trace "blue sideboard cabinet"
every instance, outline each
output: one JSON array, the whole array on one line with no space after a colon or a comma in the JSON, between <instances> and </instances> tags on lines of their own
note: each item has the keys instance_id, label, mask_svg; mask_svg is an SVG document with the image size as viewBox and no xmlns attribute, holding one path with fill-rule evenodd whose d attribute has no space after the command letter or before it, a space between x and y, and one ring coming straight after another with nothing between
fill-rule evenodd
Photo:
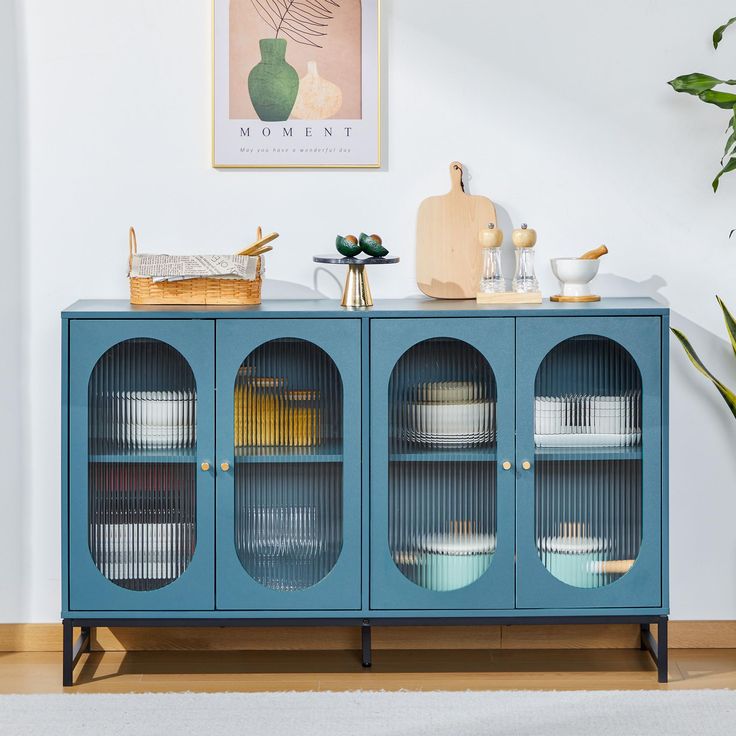
<instances>
[{"instance_id":1,"label":"blue sideboard cabinet","mask_svg":"<svg viewBox=\"0 0 736 736\"><path fill-rule=\"evenodd\" d=\"M97 626L238 626L316 623L361 626L364 664L370 665L372 625L563 623L636 623L657 665L659 681L666 681L668 596L667 461L668 310L649 299L605 299L598 303L503 307L419 298L383 301L371 309L345 310L329 300L268 302L254 307L134 307L119 301L79 301L62 313L62 615L64 626L64 685L72 685L74 667Z\"/></svg>"}]
</instances>

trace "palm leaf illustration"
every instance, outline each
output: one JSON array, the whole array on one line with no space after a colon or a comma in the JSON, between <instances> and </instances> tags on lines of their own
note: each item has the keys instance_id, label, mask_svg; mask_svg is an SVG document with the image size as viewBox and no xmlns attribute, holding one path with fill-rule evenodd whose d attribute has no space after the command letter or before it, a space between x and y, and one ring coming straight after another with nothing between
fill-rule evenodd
<instances>
[{"instance_id":1,"label":"palm leaf illustration","mask_svg":"<svg viewBox=\"0 0 736 736\"><path fill-rule=\"evenodd\" d=\"M251 0L253 7L261 18L275 33L275 39L281 35L299 44L321 48L319 41L327 35L328 22L334 18L334 9L340 7L338 2L334 0Z\"/></svg>"}]
</instances>

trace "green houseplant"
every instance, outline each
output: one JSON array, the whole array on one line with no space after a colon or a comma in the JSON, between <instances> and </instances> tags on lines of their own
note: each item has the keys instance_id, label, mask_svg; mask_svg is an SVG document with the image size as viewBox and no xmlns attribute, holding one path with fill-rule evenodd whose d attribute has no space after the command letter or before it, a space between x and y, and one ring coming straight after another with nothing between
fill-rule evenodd
<instances>
[{"instance_id":1,"label":"green houseplant","mask_svg":"<svg viewBox=\"0 0 736 736\"><path fill-rule=\"evenodd\" d=\"M723 175L736 169L736 94L715 89L722 85L736 85L736 79L723 80L712 76L700 73L692 73L680 76L668 82L676 92L697 96L701 101L729 111L731 115L726 131L728 135L721 163L721 168L712 183L713 191L717 191L720 179ZM712 39L714 48L717 49L727 28L736 22L736 17L729 20L714 31Z\"/></svg>"},{"instance_id":2,"label":"green houseplant","mask_svg":"<svg viewBox=\"0 0 736 736\"><path fill-rule=\"evenodd\" d=\"M729 111L731 115L726 131L728 135L721 163L721 168L712 183L713 191L717 191L720 179L725 174L736 170L736 94L715 89L721 85L731 86L736 85L736 79L724 80L701 73L692 73L677 77L669 82L675 91L696 96L704 102ZM688 357L698 371L708 378L714 385L736 418L736 394L711 373L698 356L689 340L680 330L672 328L673 333L681 343ZM723 313L731 345L736 356L736 322L720 297L716 297ZM736 16L714 30L712 38L713 46L717 49L726 30L736 22Z\"/></svg>"},{"instance_id":3,"label":"green houseplant","mask_svg":"<svg viewBox=\"0 0 736 736\"><path fill-rule=\"evenodd\" d=\"M703 363L697 354L686 336L678 329L672 328L672 331L681 343L688 357L698 370L711 381L724 399L736 418L736 393L730 389L712 374ZM736 357L736 321L720 297L716 297L723 312L727 330L732 347Z\"/></svg>"}]
</instances>

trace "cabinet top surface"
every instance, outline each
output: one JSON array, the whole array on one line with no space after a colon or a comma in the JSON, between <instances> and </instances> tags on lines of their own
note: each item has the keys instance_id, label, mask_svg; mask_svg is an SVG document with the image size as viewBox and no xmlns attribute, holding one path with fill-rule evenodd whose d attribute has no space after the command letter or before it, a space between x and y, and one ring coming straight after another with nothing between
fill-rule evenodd
<instances>
[{"instance_id":1,"label":"cabinet top surface","mask_svg":"<svg viewBox=\"0 0 736 736\"><path fill-rule=\"evenodd\" d=\"M372 308L342 308L338 300L326 299L298 300L266 300L260 305L248 306L150 305L140 306L132 305L126 300L79 300L63 311L61 317L67 319L89 319L160 318L164 319L278 317L298 318L319 317L342 318L433 317L519 316L611 316L666 315L669 311L667 307L648 297L603 298L599 303L555 303L545 300L539 305L479 305L473 300L439 300L426 297L410 297L403 299L377 300Z\"/></svg>"}]
</instances>

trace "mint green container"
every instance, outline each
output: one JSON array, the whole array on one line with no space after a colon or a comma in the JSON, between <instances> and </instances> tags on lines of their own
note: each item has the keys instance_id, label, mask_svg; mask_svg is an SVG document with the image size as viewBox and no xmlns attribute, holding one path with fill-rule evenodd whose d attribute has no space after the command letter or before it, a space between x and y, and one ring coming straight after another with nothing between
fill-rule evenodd
<instances>
[{"instance_id":1,"label":"mint green container","mask_svg":"<svg viewBox=\"0 0 736 736\"><path fill-rule=\"evenodd\" d=\"M538 547L542 561L549 572L560 581L574 587L583 588L593 588L600 587L603 583L603 576L596 572L597 564L605 558L606 545L605 541L599 538L587 537L546 537L538 541Z\"/></svg>"},{"instance_id":2,"label":"mint green container","mask_svg":"<svg viewBox=\"0 0 736 736\"><path fill-rule=\"evenodd\" d=\"M481 534L464 536L446 535L430 535L424 544L425 549L420 556L420 567L419 584L432 591L449 591L463 588L475 582L490 568L496 548L496 535Z\"/></svg>"},{"instance_id":3,"label":"mint green container","mask_svg":"<svg viewBox=\"0 0 736 736\"><path fill-rule=\"evenodd\" d=\"M423 561L425 569L424 573L426 582L424 587L436 591L447 591L456 590L468 586L480 578L490 567L493 557L493 553L456 555L450 554L426 554Z\"/></svg>"}]
</instances>

